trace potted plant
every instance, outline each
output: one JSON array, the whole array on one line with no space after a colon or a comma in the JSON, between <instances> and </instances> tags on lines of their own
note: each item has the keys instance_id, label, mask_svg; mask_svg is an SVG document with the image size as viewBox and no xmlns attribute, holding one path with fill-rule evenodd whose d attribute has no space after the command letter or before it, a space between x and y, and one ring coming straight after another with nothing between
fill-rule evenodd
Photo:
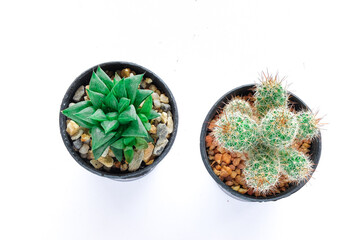
<instances>
[{"instance_id":1,"label":"potted plant","mask_svg":"<svg viewBox=\"0 0 360 240\"><path fill-rule=\"evenodd\" d=\"M178 114L175 100L170 90L160 78L149 70L136 64L127 62L111 62L98 65L87 70L74 81L67 91L62 102L60 112L60 132L66 147L75 160L82 166L91 172L98 175L121 181L133 180L148 174L163 159L170 149L175 139L178 121Z\"/></svg>"},{"instance_id":2,"label":"potted plant","mask_svg":"<svg viewBox=\"0 0 360 240\"><path fill-rule=\"evenodd\" d=\"M319 120L300 99L293 94L285 90L277 76L263 75L260 83L256 85L246 85L232 90L217 101L208 114L203 124L200 139L200 146L202 158L206 168L212 177L225 192L236 199L261 202L277 200L288 196L299 190L309 180L319 161L321 149L321 137L319 127Z\"/></svg>"}]
</instances>

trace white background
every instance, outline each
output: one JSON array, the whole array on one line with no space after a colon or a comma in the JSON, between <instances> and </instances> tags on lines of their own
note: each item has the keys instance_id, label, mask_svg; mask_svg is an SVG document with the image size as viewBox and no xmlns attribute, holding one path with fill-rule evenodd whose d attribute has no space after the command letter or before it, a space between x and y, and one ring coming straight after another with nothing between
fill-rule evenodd
<instances>
[{"instance_id":1,"label":"white background","mask_svg":"<svg viewBox=\"0 0 360 240\"><path fill-rule=\"evenodd\" d=\"M360 42L359 25L360 21L358 1L262 1L258 0L238 1L88 1L14 1L0 2L0 51L1 154L0 239L321 239L359 239L359 173L360 169L359 138L359 68ZM310 182L296 194L277 202L265 203L248 203L235 200L223 193L207 172L201 160L199 146L200 128L207 113L216 100L232 88L257 81L260 71L267 70L287 77L288 89L297 95L329 123L322 131L323 149L319 166ZM170 152L151 174L134 182L122 183L99 177L80 167L68 153L59 134L58 117L61 100L68 87L79 74L94 65L113 60L135 62L150 69L160 76L172 90L178 104L180 120L177 138Z\"/></svg>"}]
</instances>

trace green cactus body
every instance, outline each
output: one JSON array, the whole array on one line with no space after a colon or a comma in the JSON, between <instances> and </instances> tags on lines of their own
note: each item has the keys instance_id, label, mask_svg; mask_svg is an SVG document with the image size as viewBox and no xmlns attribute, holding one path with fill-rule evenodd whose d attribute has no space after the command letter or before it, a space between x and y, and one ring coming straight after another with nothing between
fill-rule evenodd
<instances>
[{"instance_id":1,"label":"green cactus body","mask_svg":"<svg viewBox=\"0 0 360 240\"><path fill-rule=\"evenodd\" d=\"M253 114L252 109L249 103L246 101L239 98L234 98L231 100L225 105L224 110L224 111L228 113L239 112L243 114L247 115L251 118Z\"/></svg>"},{"instance_id":2,"label":"green cactus body","mask_svg":"<svg viewBox=\"0 0 360 240\"><path fill-rule=\"evenodd\" d=\"M258 85L257 86L255 96L255 106L260 117L264 117L269 110L272 109L280 107L285 107L287 104L287 95L286 90L282 87L280 82L278 82L275 77L275 79L270 78L270 79L262 82L262 84Z\"/></svg>"},{"instance_id":3,"label":"green cactus body","mask_svg":"<svg viewBox=\"0 0 360 240\"><path fill-rule=\"evenodd\" d=\"M279 155L280 159L281 167L283 174L287 175L290 181L299 182L304 179L308 179L313 169L312 167L312 163L306 155L294 149L290 148L280 151Z\"/></svg>"},{"instance_id":4,"label":"green cactus body","mask_svg":"<svg viewBox=\"0 0 360 240\"><path fill-rule=\"evenodd\" d=\"M299 126L298 132L296 138L300 140L309 139L311 139L319 134L318 121L315 116L311 111L303 111L299 113L296 116Z\"/></svg>"},{"instance_id":5,"label":"green cactus body","mask_svg":"<svg viewBox=\"0 0 360 240\"><path fill-rule=\"evenodd\" d=\"M96 71L92 74L87 92L91 101L82 101L62 111L64 115L70 118L82 127L90 129L92 140L92 149L95 159L98 159L109 146L119 161L124 157L129 164L132 161L134 153L134 148L139 149L146 149L151 138L148 132L151 126L148 120L161 116L151 108L153 104L151 95L153 91L141 89L137 89L144 75L145 74L137 75L122 79L116 74L113 82L108 76L99 66ZM140 108L141 102L143 104Z\"/></svg>"},{"instance_id":6,"label":"green cactus body","mask_svg":"<svg viewBox=\"0 0 360 240\"><path fill-rule=\"evenodd\" d=\"M239 112L235 112L229 113L224 112L216 123L216 127L212 130L215 138L219 145L231 151L240 152L249 150L258 140L258 130L257 123L248 116L243 114Z\"/></svg>"},{"instance_id":7,"label":"green cactus body","mask_svg":"<svg viewBox=\"0 0 360 240\"><path fill-rule=\"evenodd\" d=\"M261 144L252 149L249 153L249 159L246 163L246 167L243 171L247 186L253 188L257 191L261 193L265 193L275 187L278 182L280 174L280 164L279 159L277 153L270 148Z\"/></svg>"},{"instance_id":8,"label":"green cactus body","mask_svg":"<svg viewBox=\"0 0 360 240\"><path fill-rule=\"evenodd\" d=\"M260 127L261 135L264 142L266 145L276 148L283 148L291 145L297 133L298 128L298 124L295 115L286 108L281 107L281 108L274 109L268 112L261 122Z\"/></svg>"}]
</instances>

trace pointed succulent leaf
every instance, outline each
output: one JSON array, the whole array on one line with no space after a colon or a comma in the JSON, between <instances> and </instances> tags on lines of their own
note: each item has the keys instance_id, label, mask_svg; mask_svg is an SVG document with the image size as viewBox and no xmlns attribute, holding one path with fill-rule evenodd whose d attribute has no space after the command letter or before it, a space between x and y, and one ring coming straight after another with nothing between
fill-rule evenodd
<instances>
[{"instance_id":1,"label":"pointed succulent leaf","mask_svg":"<svg viewBox=\"0 0 360 240\"><path fill-rule=\"evenodd\" d=\"M138 74L140 75L135 75L124 79L125 81L125 85L128 98L131 100L131 104L133 104L135 100L138 87L141 82L142 79L144 74Z\"/></svg>"},{"instance_id":2,"label":"pointed succulent leaf","mask_svg":"<svg viewBox=\"0 0 360 240\"><path fill-rule=\"evenodd\" d=\"M119 126L120 125L118 121L117 120L114 120L110 121L105 121L101 122L101 126L102 126L105 132L105 134L106 134L112 131L117 129Z\"/></svg>"},{"instance_id":3,"label":"pointed succulent leaf","mask_svg":"<svg viewBox=\"0 0 360 240\"><path fill-rule=\"evenodd\" d=\"M132 159L133 161L134 152L133 147L127 146L126 148L125 146L124 153L125 159L127 163L131 163Z\"/></svg>"},{"instance_id":4,"label":"pointed succulent leaf","mask_svg":"<svg viewBox=\"0 0 360 240\"><path fill-rule=\"evenodd\" d=\"M154 110L152 109L151 108L149 115L147 116L148 120L154 119L160 116L160 114Z\"/></svg>"},{"instance_id":5,"label":"pointed succulent leaf","mask_svg":"<svg viewBox=\"0 0 360 240\"><path fill-rule=\"evenodd\" d=\"M146 116L150 116L150 112L152 109L152 97L151 95L147 97L142 107L139 112L145 115Z\"/></svg>"},{"instance_id":6,"label":"pointed succulent leaf","mask_svg":"<svg viewBox=\"0 0 360 240\"><path fill-rule=\"evenodd\" d=\"M116 112L110 112L106 114L107 119L111 121L112 120L117 120L118 119L118 115L120 115Z\"/></svg>"},{"instance_id":7,"label":"pointed succulent leaf","mask_svg":"<svg viewBox=\"0 0 360 240\"><path fill-rule=\"evenodd\" d=\"M126 128L122 134L123 137L147 137L148 135L148 133L142 123L139 117L136 114L136 120L131 122L127 128Z\"/></svg>"},{"instance_id":8,"label":"pointed succulent leaf","mask_svg":"<svg viewBox=\"0 0 360 240\"><path fill-rule=\"evenodd\" d=\"M105 133L101 128L97 127L93 127L91 130L92 142L92 148L93 150L98 148L102 145L110 140L116 134L115 132L111 132L106 134Z\"/></svg>"},{"instance_id":9,"label":"pointed succulent leaf","mask_svg":"<svg viewBox=\"0 0 360 240\"><path fill-rule=\"evenodd\" d=\"M124 140L123 141L126 146L132 146L134 145L136 141L135 137L126 137L122 139Z\"/></svg>"},{"instance_id":10,"label":"pointed succulent leaf","mask_svg":"<svg viewBox=\"0 0 360 240\"><path fill-rule=\"evenodd\" d=\"M120 139L116 141L111 145L113 148L120 149L124 149L126 147L124 143L124 138L120 138Z\"/></svg>"},{"instance_id":11,"label":"pointed succulent leaf","mask_svg":"<svg viewBox=\"0 0 360 240\"><path fill-rule=\"evenodd\" d=\"M87 89L88 94L92 103L96 108L100 108L104 99L104 95L100 93L93 91L89 89Z\"/></svg>"},{"instance_id":12,"label":"pointed succulent leaf","mask_svg":"<svg viewBox=\"0 0 360 240\"><path fill-rule=\"evenodd\" d=\"M117 98L114 96L113 91L111 92L105 97L104 102L107 106L113 110L117 110L118 104Z\"/></svg>"},{"instance_id":13,"label":"pointed succulent leaf","mask_svg":"<svg viewBox=\"0 0 360 240\"><path fill-rule=\"evenodd\" d=\"M148 122L143 123L144 126L147 131L149 131L151 128L151 124Z\"/></svg>"},{"instance_id":14,"label":"pointed succulent leaf","mask_svg":"<svg viewBox=\"0 0 360 240\"><path fill-rule=\"evenodd\" d=\"M88 107L73 115L76 117L81 120L89 123L95 125L98 123L90 118L90 117L96 110L93 106L89 106L91 107Z\"/></svg>"},{"instance_id":15,"label":"pointed succulent leaf","mask_svg":"<svg viewBox=\"0 0 360 240\"><path fill-rule=\"evenodd\" d=\"M105 114L102 109L100 109L100 108L96 110L89 118L96 121L100 122L108 120Z\"/></svg>"},{"instance_id":16,"label":"pointed succulent leaf","mask_svg":"<svg viewBox=\"0 0 360 240\"><path fill-rule=\"evenodd\" d=\"M118 112L121 113L130 105L130 100L128 98L124 98L124 97L120 99L118 105Z\"/></svg>"},{"instance_id":17,"label":"pointed succulent leaf","mask_svg":"<svg viewBox=\"0 0 360 240\"><path fill-rule=\"evenodd\" d=\"M108 89L112 89L114 85L113 81L110 78L100 67L99 65L96 71L97 76L104 82Z\"/></svg>"},{"instance_id":18,"label":"pointed succulent leaf","mask_svg":"<svg viewBox=\"0 0 360 240\"><path fill-rule=\"evenodd\" d=\"M118 72L115 72L115 76L113 80L114 82L114 87L119 81L120 83L121 77L116 73Z\"/></svg>"},{"instance_id":19,"label":"pointed succulent leaf","mask_svg":"<svg viewBox=\"0 0 360 240\"><path fill-rule=\"evenodd\" d=\"M118 139L119 139L120 135L120 133L116 133L112 138L103 144L99 147L95 149L91 149L93 150L94 158L97 159L101 156L106 149L108 147Z\"/></svg>"},{"instance_id":20,"label":"pointed succulent leaf","mask_svg":"<svg viewBox=\"0 0 360 240\"><path fill-rule=\"evenodd\" d=\"M140 119L143 123L148 122L148 119L144 114L140 113L138 115Z\"/></svg>"},{"instance_id":21,"label":"pointed succulent leaf","mask_svg":"<svg viewBox=\"0 0 360 240\"><path fill-rule=\"evenodd\" d=\"M135 109L133 105L130 105L126 110L119 114L118 120L120 124L124 124L128 123L132 121L135 121L137 116L136 113Z\"/></svg>"},{"instance_id":22,"label":"pointed succulent leaf","mask_svg":"<svg viewBox=\"0 0 360 240\"><path fill-rule=\"evenodd\" d=\"M99 78L95 72L93 72L90 80L89 89L96 92L101 93L105 95L106 95L110 92L105 83Z\"/></svg>"},{"instance_id":23,"label":"pointed succulent leaf","mask_svg":"<svg viewBox=\"0 0 360 240\"><path fill-rule=\"evenodd\" d=\"M144 139L148 142L154 143L154 139L151 137L149 133L147 133L147 135Z\"/></svg>"},{"instance_id":24,"label":"pointed succulent leaf","mask_svg":"<svg viewBox=\"0 0 360 240\"><path fill-rule=\"evenodd\" d=\"M114 154L116 158L119 162L121 162L123 158L123 151L122 149L118 149L114 147L111 146L110 148Z\"/></svg>"},{"instance_id":25,"label":"pointed succulent leaf","mask_svg":"<svg viewBox=\"0 0 360 240\"><path fill-rule=\"evenodd\" d=\"M80 111L90 106L92 106L92 105L91 101L83 101L79 102L71 106L66 109L65 108L62 112L65 116L72 115L79 112Z\"/></svg>"},{"instance_id":26,"label":"pointed succulent leaf","mask_svg":"<svg viewBox=\"0 0 360 240\"><path fill-rule=\"evenodd\" d=\"M146 140L143 138L136 138L136 142L135 145L136 149L146 149L148 148L148 144Z\"/></svg>"},{"instance_id":27,"label":"pointed succulent leaf","mask_svg":"<svg viewBox=\"0 0 360 240\"><path fill-rule=\"evenodd\" d=\"M138 108L143 101L149 96L153 93L153 91L146 89L137 89L136 95L134 103L135 108Z\"/></svg>"},{"instance_id":28,"label":"pointed succulent leaf","mask_svg":"<svg viewBox=\"0 0 360 240\"><path fill-rule=\"evenodd\" d=\"M125 84L125 79L122 79L118 81L113 88L114 93L117 98L119 99L123 97L127 98L127 94Z\"/></svg>"}]
</instances>

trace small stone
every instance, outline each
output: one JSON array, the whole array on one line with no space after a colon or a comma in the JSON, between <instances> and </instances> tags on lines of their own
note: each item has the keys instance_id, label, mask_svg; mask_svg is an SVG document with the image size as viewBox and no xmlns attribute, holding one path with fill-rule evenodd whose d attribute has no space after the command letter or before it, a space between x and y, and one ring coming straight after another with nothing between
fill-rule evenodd
<instances>
[{"instance_id":1,"label":"small stone","mask_svg":"<svg viewBox=\"0 0 360 240\"><path fill-rule=\"evenodd\" d=\"M84 133L84 134L81 135L81 141L85 143L89 143L90 141L90 135Z\"/></svg>"},{"instance_id":2,"label":"small stone","mask_svg":"<svg viewBox=\"0 0 360 240\"><path fill-rule=\"evenodd\" d=\"M110 157L116 157L112 150L110 148L108 154Z\"/></svg>"},{"instance_id":3,"label":"small stone","mask_svg":"<svg viewBox=\"0 0 360 240\"><path fill-rule=\"evenodd\" d=\"M165 103L161 103L160 108L165 112L167 112L171 110L171 106L170 105Z\"/></svg>"},{"instance_id":4,"label":"small stone","mask_svg":"<svg viewBox=\"0 0 360 240\"><path fill-rule=\"evenodd\" d=\"M119 161L115 161L113 166L116 168L120 168L121 164L121 162Z\"/></svg>"},{"instance_id":5,"label":"small stone","mask_svg":"<svg viewBox=\"0 0 360 240\"><path fill-rule=\"evenodd\" d=\"M167 103L165 104L169 103L169 101L168 97L163 94L160 95L160 101L163 103Z\"/></svg>"},{"instance_id":6,"label":"small stone","mask_svg":"<svg viewBox=\"0 0 360 240\"><path fill-rule=\"evenodd\" d=\"M83 143L82 143L80 139L78 139L74 141L73 144L74 148L77 150L79 150L81 147Z\"/></svg>"},{"instance_id":7,"label":"small stone","mask_svg":"<svg viewBox=\"0 0 360 240\"><path fill-rule=\"evenodd\" d=\"M74 135L70 138L73 140L79 139L81 135L82 135L84 131L81 129L80 129L77 134Z\"/></svg>"},{"instance_id":8,"label":"small stone","mask_svg":"<svg viewBox=\"0 0 360 240\"><path fill-rule=\"evenodd\" d=\"M153 100L160 100L160 96L155 92L151 94L153 95L152 96Z\"/></svg>"},{"instance_id":9,"label":"small stone","mask_svg":"<svg viewBox=\"0 0 360 240\"><path fill-rule=\"evenodd\" d=\"M150 78L146 78L145 81L148 85L149 84L153 82L154 81Z\"/></svg>"},{"instance_id":10,"label":"small stone","mask_svg":"<svg viewBox=\"0 0 360 240\"><path fill-rule=\"evenodd\" d=\"M76 102L80 101L80 100L83 96L85 94L85 90L84 86L80 86L75 93L73 97L73 100Z\"/></svg>"},{"instance_id":11,"label":"small stone","mask_svg":"<svg viewBox=\"0 0 360 240\"><path fill-rule=\"evenodd\" d=\"M131 162L130 164L129 162L129 169L127 170L131 171L135 171L140 167L141 163L143 160L144 154L144 150L137 150L134 152L134 156Z\"/></svg>"},{"instance_id":12,"label":"small stone","mask_svg":"<svg viewBox=\"0 0 360 240\"><path fill-rule=\"evenodd\" d=\"M79 155L83 158L87 158L87 154L88 156L87 152L86 154L81 154Z\"/></svg>"},{"instance_id":13,"label":"small stone","mask_svg":"<svg viewBox=\"0 0 360 240\"><path fill-rule=\"evenodd\" d=\"M105 166L108 167L112 167L114 163L114 161L112 157L108 156L104 157L101 157L97 160Z\"/></svg>"},{"instance_id":14,"label":"small stone","mask_svg":"<svg viewBox=\"0 0 360 240\"><path fill-rule=\"evenodd\" d=\"M167 127L165 124L158 124L157 129L157 130L156 134L159 139L164 138L166 138L167 134L168 134Z\"/></svg>"},{"instance_id":15,"label":"small stone","mask_svg":"<svg viewBox=\"0 0 360 240\"><path fill-rule=\"evenodd\" d=\"M84 100L87 101L91 100L90 99L88 96L84 96Z\"/></svg>"},{"instance_id":16,"label":"small stone","mask_svg":"<svg viewBox=\"0 0 360 240\"><path fill-rule=\"evenodd\" d=\"M152 159L150 160L144 164L148 165L151 165L154 161L154 159Z\"/></svg>"},{"instance_id":17,"label":"small stone","mask_svg":"<svg viewBox=\"0 0 360 240\"><path fill-rule=\"evenodd\" d=\"M69 104L69 108L70 107L74 105L76 104L72 102Z\"/></svg>"},{"instance_id":18,"label":"small stone","mask_svg":"<svg viewBox=\"0 0 360 240\"><path fill-rule=\"evenodd\" d=\"M171 116L168 116L167 122L167 126L168 134L172 133L174 129L173 122L173 120Z\"/></svg>"},{"instance_id":19,"label":"small stone","mask_svg":"<svg viewBox=\"0 0 360 240\"><path fill-rule=\"evenodd\" d=\"M77 124L72 120L71 119L67 125L67 129L66 130L70 136L71 136L75 135L79 130L80 128L81 127Z\"/></svg>"},{"instance_id":20,"label":"small stone","mask_svg":"<svg viewBox=\"0 0 360 240\"><path fill-rule=\"evenodd\" d=\"M90 85L86 85L85 89L86 94L87 97L90 98L87 90L86 92L87 89L88 91L90 87L88 86Z\"/></svg>"},{"instance_id":21,"label":"small stone","mask_svg":"<svg viewBox=\"0 0 360 240\"><path fill-rule=\"evenodd\" d=\"M157 128L156 129L155 125L151 125L151 127L149 131L149 133L154 134L156 134Z\"/></svg>"},{"instance_id":22,"label":"small stone","mask_svg":"<svg viewBox=\"0 0 360 240\"><path fill-rule=\"evenodd\" d=\"M126 78L130 76L131 70L128 68L124 68L126 69L121 70L120 75L122 78Z\"/></svg>"},{"instance_id":23,"label":"small stone","mask_svg":"<svg viewBox=\"0 0 360 240\"><path fill-rule=\"evenodd\" d=\"M94 157L92 150L89 150L88 152L87 159L91 160L95 158Z\"/></svg>"},{"instance_id":24,"label":"small stone","mask_svg":"<svg viewBox=\"0 0 360 240\"><path fill-rule=\"evenodd\" d=\"M167 113L166 112L162 112L160 118L161 116L161 122L165 124L167 123Z\"/></svg>"},{"instance_id":25,"label":"small stone","mask_svg":"<svg viewBox=\"0 0 360 240\"><path fill-rule=\"evenodd\" d=\"M238 191L239 193L244 194L249 190L247 189L240 188Z\"/></svg>"},{"instance_id":26,"label":"small stone","mask_svg":"<svg viewBox=\"0 0 360 240\"><path fill-rule=\"evenodd\" d=\"M107 147L101 156L102 157L106 157L108 154L110 147Z\"/></svg>"},{"instance_id":27,"label":"small stone","mask_svg":"<svg viewBox=\"0 0 360 240\"><path fill-rule=\"evenodd\" d=\"M134 73L130 73L129 77L130 75L130 77L134 76Z\"/></svg>"},{"instance_id":28,"label":"small stone","mask_svg":"<svg viewBox=\"0 0 360 240\"><path fill-rule=\"evenodd\" d=\"M160 100L155 100L153 101L155 109L160 109L161 105Z\"/></svg>"},{"instance_id":29,"label":"small stone","mask_svg":"<svg viewBox=\"0 0 360 240\"><path fill-rule=\"evenodd\" d=\"M153 153L155 156L160 156L168 142L168 139L166 138L160 138L157 142L155 147Z\"/></svg>"},{"instance_id":30,"label":"small stone","mask_svg":"<svg viewBox=\"0 0 360 240\"><path fill-rule=\"evenodd\" d=\"M81 148L79 149L79 153L82 154L87 154L89 150L89 148L90 148L88 144L83 144Z\"/></svg>"},{"instance_id":31,"label":"small stone","mask_svg":"<svg viewBox=\"0 0 360 240\"><path fill-rule=\"evenodd\" d=\"M153 91L154 93L157 89L157 87L155 85L151 84L149 87L149 89Z\"/></svg>"},{"instance_id":32,"label":"small stone","mask_svg":"<svg viewBox=\"0 0 360 240\"><path fill-rule=\"evenodd\" d=\"M154 148L154 147L153 143L149 142L151 143L148 143L148 148L144 150L144 154L143 161L147 162L150 158L152 155Z\"/></svg>"},{"instance_id":33,"label":"small stone","mask_svg":"<svg viewBox=\"0 0 360 240\"><path fill-rule=\"evenodd\" d=\"M120 170L122 171L126 171L128 168L128 164L125 163L125 164L120 165Z\"/></svg>"},{"instance_id":34,"label":"small stone","mask_svg":"<svg viewBox=\"0 0 360 240\"><path fill-rule=\"evenodd\" d=\"M90 162L93 166L95 169L99 169L104 166L103 165L102 163L101 163L97 160L93 160L95 159L91 160L90 161Z\"/></svg>"},{"instance_id":35,"label":"small stone","mask_svg":"<svg viewBox=\"0 0 360 240\"><path fill-rule=\"evenodd\" d=\"M145 81L141 81L140 85L141 87L141 88L145 89L146 87L147 86Z\"/></svg>"}]
</instances>

